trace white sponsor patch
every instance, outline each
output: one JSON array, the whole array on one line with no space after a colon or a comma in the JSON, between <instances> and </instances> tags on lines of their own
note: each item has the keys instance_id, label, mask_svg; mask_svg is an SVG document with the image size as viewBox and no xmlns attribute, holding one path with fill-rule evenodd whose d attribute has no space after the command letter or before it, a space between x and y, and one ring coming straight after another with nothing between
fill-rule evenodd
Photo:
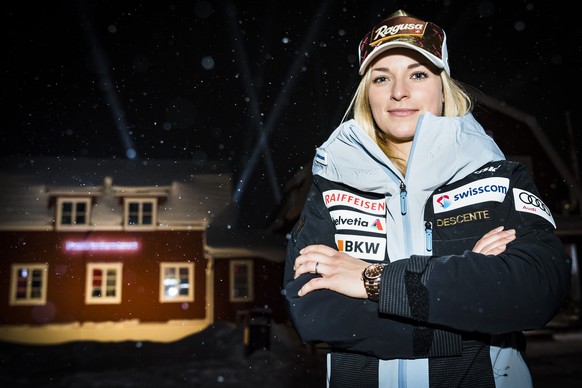
<instances>
[{"instance_id":1,"label":"white sponsor patch","mask_svg":"<svg viewBox=\"0 0 582 388\"><path fill-rule=\"evenodd\" d=\"M433 196L433 206L435 214L441 213L457 209L471 205L490 201L503 202L509 187L509 178L492 177L479 180L468 184L447 192L439 194Z\"/></svg>"},{"instance_id":2,"label":"white sponsor patch","mask_svg":"<svg viewBox=\"0 0 582 388\"><path fill-rule=\"evenodd\" d=\"M336 243L339 251L346 253L353 257L361 259L381 261L385 259L386 245L386 238L380 238L350 235L346 234L336 234L335 237Z\"/></svg>"},{"instance_id":3,"label":"white sponsor patch","mask_svg":"<svg viewBox=\"0 0 582 388\"><path fill-rule=\"evenodd\" d=\"M333 221L337 230L356 230L360 231L384 234L385 232L385 219L358 212L347 210L335 210L330 212Z\"/></svg>"},{"instance_id":4,"label":"white sponsor patch","mask_svg":"<svg viewBox=\"0 0 582 388\"><path fill-rule=\"evenodd\" d=\"M354 194L348 191L336 190L329 190L322 193L325 204L329 208L340 205L353 208L357 210L378 215L385 215L386 211L385 199L377 199L377 200L365 198Z\"/></svg>"},{"instance_id":5,"label":"white sponsor patch","mask_svg":"<svg viewBox=\"0 0 582 388\"><path fill-rule=\"evenodd\" d=\"M513 193L515 205L515 209L518 211L537 215L545 219L549 222L556 228L556 225L550 210L544 203L544 202L535 195L527 191L516 188L514 188Z\"/></svg>"}]
</instances>

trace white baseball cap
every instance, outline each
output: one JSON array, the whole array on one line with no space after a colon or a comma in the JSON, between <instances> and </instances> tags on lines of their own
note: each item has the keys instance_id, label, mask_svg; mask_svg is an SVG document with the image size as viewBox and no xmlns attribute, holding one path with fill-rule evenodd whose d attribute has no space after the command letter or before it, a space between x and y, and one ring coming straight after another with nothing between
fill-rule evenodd
<instances>
[{"instance_id":1,"label":"white baseball cap","mask_svg":"<svg viewBox=\"0 0 582 388\"><path fill-rule=\"evenodd\" d=\"M433 23L420 20L402 10L398 10L373 28L370 32L367 33L360 43L358 50L359 58L359 74L363 75L371 62L380 54L392 48L408 48L416 51L422 54L432 63L440 69L444 69L450 75L450 70L448 62L448 55L446 41L446 35L443 29Z\"/></svg>"}]
</instances>

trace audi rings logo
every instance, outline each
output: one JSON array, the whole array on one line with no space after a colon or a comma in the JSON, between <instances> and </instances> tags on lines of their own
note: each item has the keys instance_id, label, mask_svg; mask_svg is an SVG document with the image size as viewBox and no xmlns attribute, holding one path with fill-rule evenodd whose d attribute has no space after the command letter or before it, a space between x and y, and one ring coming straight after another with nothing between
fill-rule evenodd
<instances>
[{"instance_id":1,"label":"audi rings logo","mask_svg":"<svg viewBox=\"0 0 582 388\"><path fill-rule=\"evenodd\" d=\"M551 216L551 213L548 207L536 196L528 192L524 191L522 191L519 195L519 199L524 203L528 205L531 205L542 210L543 211L547 214Z\"/></svg>"},{"instance_id":2,"label":"audi rings logo","mask_svg":"<svg viewBox=\"0 0 582 388\"><path fill-rule=\"evenodd\" d=\"M544 202L535 195L527 191L517 188L513 188L513 195L515 206L515 208L517 211L536 215L543 218L552 224L555 229L556 225L550 210L544 203Z\"/></svg>"}]
</instances>

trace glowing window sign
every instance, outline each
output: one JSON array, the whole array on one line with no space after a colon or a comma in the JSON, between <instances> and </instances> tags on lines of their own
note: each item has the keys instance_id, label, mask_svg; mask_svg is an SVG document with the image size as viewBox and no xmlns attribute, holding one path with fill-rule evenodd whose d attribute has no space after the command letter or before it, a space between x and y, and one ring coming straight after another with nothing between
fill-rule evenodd
<instances>
[{"instance_id":1,"label":"glowing window sign","mask_svg":"<svg viewBox=\"0 0 582 388\"><path fill-rule=\"evenodd\" d=\"M138 242L132 241L67 241L65 245L65 250L70 251L133 251L138 250L139 246Z\"/></svg>"}]
</instances>

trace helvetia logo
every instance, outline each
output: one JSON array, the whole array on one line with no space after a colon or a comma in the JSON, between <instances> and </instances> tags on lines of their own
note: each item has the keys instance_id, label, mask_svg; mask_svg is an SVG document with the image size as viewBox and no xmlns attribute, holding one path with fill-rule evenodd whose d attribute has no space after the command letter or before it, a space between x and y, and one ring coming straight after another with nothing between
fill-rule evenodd
<instances>
[{"instance_id":1,"label":"helvetia logo","mask_svg":"<svg viewBox=\"0 0 582 388\"><path fill-rule=\"evenodd\" d=\"M379 231L383 231L384 230L381 222L379 219L377 219L372 223L371 228L375 229Z\"/></svg>"},{"instance_id":2,"label":"helvetia logo","mask_svg":"<svg viewBox=\"0 0 582 388\"><path fill-rule=\"evenodd\" d=\"M385 219L376 217L365 213L343 209L339 210L334 210L330 211L331 216L337 230L356 230L364 232L381 233L385 232Z\"/></svg>"}]
</instances>

